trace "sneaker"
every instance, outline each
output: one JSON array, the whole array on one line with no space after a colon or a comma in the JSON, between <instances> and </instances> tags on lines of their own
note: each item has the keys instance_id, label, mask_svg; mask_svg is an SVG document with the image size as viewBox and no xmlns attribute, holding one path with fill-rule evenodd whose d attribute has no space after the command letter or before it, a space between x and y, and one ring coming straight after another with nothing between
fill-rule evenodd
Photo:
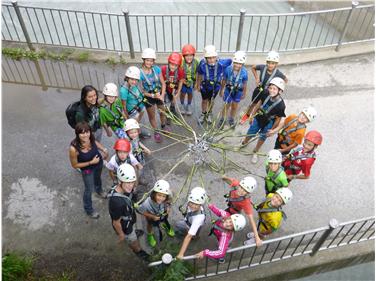
<instances>
[{"instance_id":1,"label":"sneaker","mask_svg":"<svg viewBox=\"0 0 376 281\"><path fill-rule=\"evenodd\" d=\"M77 172L82 173L82 172L80 168L76 168L76 170Z\"/></svg>"},{"instance_id":2,"label":"sneaker","mask_svg":"<svg viewBox=\"0 0 376 281\"><path fill-rule=\"evenodd\" d=\"M146 262L149 262L150 260L150 255L143 250L138 251L140 252L135 253L139 258Z\"/></svg>"},{"instance_id":3,"label":"sneaker","mask_svg":"<svg viewBox=\"0 0 376 281\"><path fill-rule=\"evenodd\" d=\"M201 126L204 122L205 120L205 114L201 113L201 115L199 117L198 121Z\"/></svg>"},{"instance_id":4,"label":"sneaker","mask_svg":"<svg viewBox=\"0 0 376 281\"><path fill-rule=\"evenodd\" d=\"M258 161L258 155L257 154L253 154L251 161L251 163L256 164Z\"/></svg>"},{"instance_id":5,"label":"sneaker","mask_svg":"<svg viewBox=\"0 0 376 281\"><path fill-rule=\"evenodd\" d=\"M99 213L94 211L93 213L87 215L91 218L94 219L98 219L100 217Z\"/></svg>"},{"instance_id":6,"label":"sneaker","mask_svg":"<svg viewBox=\"0 0 376 281\"><path fill-rule=\"evenodd\" d=\"M150 246L153 248L155 247L157 243L153 234L152 233L148 233L147 236L147 240Z\"/></svg>"},{"instance_id":7,"label":"sneaker","mask_svg":"<svg viewBox=\"0 0 376 281\"><path fill-rule=\"evenodd\" d=\"M179 108L180 109L180 113L183 115L187 114L186 113L186 105L182 104L181 104Z\"/></svg>"},{"instance_id":8,"label":"sneaker","mask_svg":"<svg viewBox=\"0 0 376 281\"><path fill-rule=\"evenodd\" d=\"M103 199L107 199L107 193L103 191L99 192L101 193L96 193L97 195L98 196Z\"/></svg>"},{"instance_id":9,"label":"sneaker","mask_svg":"<svg viewBox=\"0 0 376 281\"><path fill-rule=\"evenodd\" d=\"M235 123L233 118L229 118L228 122L230 127L235 127Z\"/></svg>"},{"instance_id":10,"label":"sneaker","mask_svg":"<svg viewBox=\"0 0 376 281\"><path fill-rule=\"evenodd\" d=\"M212 124L212 113L208 113L207 116L207 122L208 124Z\"/></svg>"},{"instance_id":11,"label":"sneaker","mask_svg":"<svg viewBox=\"0 0 376 281\"><path fill-rule=\"evenodd\" d=\"M238 122L242 125L248 120L250 116L249 115L245 113L241 118L240 122Z\"/></svg>"},{"instance_id":12,"label":"sneaker","mask_svg":"<svg viewBox=\"0 0 376 281\"><path fill-rule=\"evenodd\" d=\"M170 225L170 229L166 224L167 223L162 223L161 226L166 232L168 236L173 237L175 236L175 233L172 227Z\"/></svg>"},{"instance_id":13,"label":"sneaker","mask_svg":"<svg viewBox=\"0 0 376 281\"><path fill-rule=\"evenodd\" d=\"M137 237L138 238L144 235L144 231L140 229L136 229L135 232L135 233Z\"/></svg>"},{"instance_id":14,"label":"sneaker","mask_svg":"<svg viewBox=\"0 0 376 281\"><path fill-rule=\"evenodd\" d=\"M253 238L251 238L245 241L244 242L243 244L246 245L251 245L255 244L255 239Z\"/></svg>"},{"instance_id":15,"label":"sneaker","mask_svg":"<svg viewBox=\"0 0 376 281\"><path fill-rule=\"evenodd\" d=\"M246 237L249 239L256 237L255 236L253 232L248 232L250 233L247 233Z\"/></svg>"},{"instance_id":16,"label":"sneaker","mask_svg":"<svg viewBox=\"0 0 376 281\"><path fill-rule=\"evenodd\" d=\"M145 128L141 128L141 131L140 136L143 138L150 138L151 136L150 132L146 129Z\"/></svg>"},{"instance_id":17,"label":"sneaker","mask_svg":"<svg viewBox=\"0 0 376 281\"><path fill-rule=\"evenodd\" d=\"M222 118L221 117L217 125L218 130L219 129L222 129L224 124L224 119Z\"/></svg>"},{"instance_id":18,"label":"sneaker","mask_svg":"<svg viewBox=\"0 0 376 281\"><path fill-rule=\"evenodd\" d=\"M222 258L218 259L218 262L221 264L225 263L225 258Z\"/></svg>"},{"instance_id":19,"label":"sneaker","mask_svg":"<svg viewBox=\"0 0 376 281\"><path fill-rule=\"evenodd\" d=\"M156 143L161 143L162 139L160 134L157 132L155 132L154 135L154 139Z\"/></svg>"},{"instance_id":20,"label":"sneaker","mask_svg":"<svg viewBox=\"0 0 376 281\"><path fill-rule=\"evenodd\" d=\"M193 107L189 104L187 104L185 110L186 114L190 116L191 114L192 116L192 111L191 107Z\"/></svg>"}]
</instances>

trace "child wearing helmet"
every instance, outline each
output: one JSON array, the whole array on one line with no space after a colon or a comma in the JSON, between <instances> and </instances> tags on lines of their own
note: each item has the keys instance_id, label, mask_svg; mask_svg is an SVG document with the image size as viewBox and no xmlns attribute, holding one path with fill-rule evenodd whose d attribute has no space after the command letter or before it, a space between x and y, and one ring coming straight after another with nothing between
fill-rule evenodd
<instances>
[{"instance_id":1,"label":"child wearing helmet","mask_svg":"<svg viewBox=\"0 0 376 281\"><path fill-rule=\"evenodd\" d=\"M176 229L176 232L182 235L185 235L183 242L177 257L181 259L184 255L188 247L190 242L193 238L197 237L199 233L201 228L205 222L205 214L203 206L207 200L207 196L205 190L201 187L194 187L191 191L188 197L188 201L186 209L183 213L184 219L177 222L175 229Z\"/></svg>"},{"instance_id":2,"label":"child wearing helmet","mask_svg":"<svg viewBox=\"0 0 376 281\"><path fill-rule=\"evenodd\" d=\"M224 105L221 113L221 117L218 123L218 128L222 128L223 125L228 114L230 115L228 119L229 126L233 127L235 123L234 119L237 111L240 100L244 99L247 88L248 74L246 69L244 65L246 61L246 53L242 51L236 51L233 58L233 63L225 69L224 76L221 87L220 95L223 99L225 104Z\"/></svg>"},{"instance_id":3,"label":"child wearing helmet","mask_svg":"<svg viewBox=\"0 0 376 281\"><path fill-rule=\"evenodd\" d=\"M242 210L248 218L251 228L256 238L256 246L261 246L262 242L257 233L257 229L255 221L253 217L253 204L250 195L257 187L257 182L252 176L248 176L239 181L233 178L228 177L223 174L222 179L229 184L229 186L231 189L229 193L225 197L229 207L225 210L231 214L241 213Z\"/></svg>"},{"instance_id":4,"label":"child wearing helmet","mask_svg":"<svg viewBox=\"0 0 376 281\"><path fill-rule=\"evenodd\" d=\"M232 60L230 59L218 59L218 54L214 45L207 45L204 49L204 58L200 62L198 70L198 77L197 84L200 85L200 89L202 100L201 105L202 113L198 120L201 125L206 121L208 124L212 124L212 116L211 112L213 107L213 102L215 98L219 92L221 87L221 82L223 78L223 74L226 67L231 64Z\"/></svg>"},{"instance_id":5,"label":"child wearing helmet","mask_svg":"<svg viewBox=\"0 0 376 281\"><path fill-rule=\"evenodd\" d=\"M273 78L278 77L283 79L286 84L288 81L287 77L277 68L280 58L278 53L274 51L270 51L266 58L266 65L252 65L251 69L256 81L256 87L253 92L251 102L246 111L242 116L241 121L240 119L240 124L244 124L248 120L251 115L252 110L255 105L257 101L258 96L268 87L270 82ZM260 74L260 77L257 72L258 70Z\"/></svg>"},{"instance_id":6,"label":"child wearing helmet","mask_svg":"<svg viewBox=\"0 0 376 281\"><path fill-rule=\"evenodd\" d=\"M304 140L303 144L291 150L284 160L282 165L287 175L288 180L290 181L293 179L307 179L310 178L311 168L315 161L316 157L315 149L322 143L322 135L318 131L312 130L307 133Z\"/></svg>"},{"instance_id":7,"label":"child wearing helmet","mask_svg":"<svg viewBox=\"0 0 376 281\"><path fill-rule=\"evenodd\" d=\"M104 96L104 100L99 109L99 117L100 125L104 127L108 137L112 136L113 131L118 138L126 138L125 132L123 128L124 126L125 116L123 110L122 102L118 98L118 90L117 86L113 83L107 83L104 87L102 92Z\"/></svg>"},{"instance_id":8,"label":"child wearing helmet","mask_svg":"<svg viewBox=\"0 0 376 281\"><path fill-rule=\"evenodd\" d=\"M199 258L208 257L214 259L219 259L220 262L224 262L224 257L226 253L230 243L233 239L234 232L242 230L246 226L246 221L245 217L241 214L234 214L232 215L228 212L224 210L217 208L214 204L210 204L208 207L213 213L219 217L213 224L213 226L209 235L214 234L218 241L218 250L212 250L206 249L196 254L196 257Z\"/></svg>"},{"instance_id":9,"label":"child wearing helmet","mask_svg":"<svg viewBox=\"0 0 376 281\"><path fill-rule=\"evenodd\" d=\"M170 198L171 194L170 190L170 186L168 182L164 180L158 180L155 184L149 197L140 205L139 212L145 216L147 223L147 241L151 247L155 247L157 243L153 231L153 227L158 227L160 240L162 240L162 233L160 227L162 227L166 232L168 236L173 237L176 235L173 229L168 220L168 215L171 211L170 202Z\"/></svg>"},{"instance_id":10,"label":"child wearing helmet","mask_svg":"<svg viewBox=\"0 0 376 281\"><path fill-rule=\"evenodd\" d=\"M106 165L106 167L109 171L110 176L114 184L117 184L117 180L116 173L119 166L125 163L132 165L134 168L139 170L143 169L143 167L131 152L131 146L130 142L126 139L118 139L115 143L113 148L115 151L115 153L111 158L105 165Z\"/></svg>"},{"instance_id":11,"label":"child wearing helmet","mask_svg":"<svg viewBox=\"0 0 376 281\"><path fill-rule=\"evenodd\" d=\"M137 230L135 230L134 225L136 222L136 214L134 206L134 188L136 184L136 173L134 169L131 165L125 163L125 164L120 165L117 171L118 184L108 193L109 205L109 213L112 221L112 225L114 230L118 236L118 242L121 243L125 240L129 246L138 257L146 261L149 259L149 255L142 249L138 240Z\"/></svg>"},{"instance_id":12,"label":"child wearing helmet","mask_svg":"<svg viewBox=\"0 0 376 281\"><path fill-rule=\"evenodd\" d=\"M268 90L263 91L259 98L256 105L254 109L255 114L252 114L253 117L251 119L250 126L247 132L247 136L242 140L242 145L247 145L251 138L256 136L256 134L259 134L258 140L256 145L253 151L254 153L252 157L251 162L255 164L258 160L258 156L257 154L259 150L265 141L267 137L267 133L275 129L280 124L281 118L285 117L285 105L284 101L281 96L282 93L285 89L285 82L280 78L277 77L271 80L269 85Z\"/></svg>"},{"instance_id":13,"label":"child wearing helmet","mask_svg":"<svg viewBox=\"0 0 376 281\"><path fill-rule=\"evenodd\" d=\"M274 193L269 193L266 197L264 201L259 204L255 205L255 208L258 213L259 218L257 227L259 236L263 238L268 235L278 230L280 227L283 219L286 219L286 216L282 209L282 206L288 203L292 198L292 191L288 188L280 188ZM255 244L254 233L248 233L247 236L248 240L243 243L246 245Z\"/></svg>"},{"instance_id":14,"label":"child wearing helmet","mask_svg":"<svg viewBox=\"0 0 376 281\"><path fill-rule=\"evenodd\" d=\"M168 60L168 64L161 67L162 75L161 77L166 84L166 93L167 99L170 103L169 109L172 114L176 114L176 98L180 98L180 94L183 84L185 75L183 68L180 67L182 62L182 56L178 53L174 52L169 55ZM167 123L169 126L171 122L169 118L167 118ZM170 131L170 127L166 127L165 130Z\"/></svg>"},{"instance_id":15,"label":"child wearing helmet","mask_svg":"<svg viewBox=\"0 0 376 281\"><path fill-rule=\"evenodd\" d=\"M270 193L274 193L277 189L288 186L288 183L286 174L281 164L282 162L282 155L280 151L278 150L272 149L274 150L269 151L265 165L266 172L265 183L265 189L266 195Z\"/></svg>"},{"instance_id":16,"label":"child wearing helmet","mask_svg":"<svg viewBox=\"0 0 376 281\"><path fill-rule=\"evenodd\" d=\"M126 71L124 79L124 83L120 89L120 96L124 110L124 112L126 119L133 118L140 122L144 114L145 110L145 106L143 102L144 98L142 93L138 87L138 83L140 79L140 71L138 67L134 66L130 66Z\"/></svg>"},{"instance_id":17,"label":"child wearing helmet","mask_svg":"<svg viewBox=\"0 0 376 281\"><path fill-rule=\"evenodd\" d=\"M130 141L132 154L134 155L137 160L137 161L143 165L145 165L145 160L144 153L149 156L152 152L142 143L141 142L139 138L140 133L140 126L136 119L132 119L127 119L125 122L125 126L124 130L126 131L128 138Z\"/></svg>"},{"instance_id":18,"label":"child wearing helmet","mask_svg":"<svg viewBox=\"0 0 376 281\"><path fill-rule=\"evenodd\" d=\"M144 102L148 116L151 126L154 130L154 138L157 143L160 143L162 140L161 136L157 129L156 112L156 106L159 111L160 121L162 129L164 129L166 125L166 117L164 113L164 95L166 86L164 81L162 77L161 70L158 66L154 65L156 57L155 49L147 48L143 50L141 57L144 61L140 70L140 82L141 90L146 99Z\"/></svg>"},{"instance_id":19,"label":"child wearing helmet","mask_svg":"<svg viewBox=\"0 0 376 281\"><path fill-rule=\"evenodd\" d=\"M279 126L272 130L267 133L267 136L270 136L278 132L278 135L275 144L274 149L277 149L284 155L290 152L290 150L296 147L302 143L306 129L306 124L313 121L317 115L317 111L312 107L310 106L303 109L299 114L300 115L293 114L287 117L283 122L281 121Z\"/></svg>"},{"instance_id":20,"label":"child wearing helmet","mask_svg":"<svg viewBox=\"0 0 376 281\"><path fill-rule=\"evenodd\" d=\"M180 110L182 114L191 115L192 113L191 105L193 96L193 89L196 89L198 92L198 86L196 82L197 80L197 72L199 61L195 58L195 54L196 50L194 46L190 44L187 44L182 47L182 53L183 59L182 66L184 70L185 77L181 91L180 100L181 106ZM185 104L185 96L187 96L187 104Z\"/></svg>"}]
</instances>

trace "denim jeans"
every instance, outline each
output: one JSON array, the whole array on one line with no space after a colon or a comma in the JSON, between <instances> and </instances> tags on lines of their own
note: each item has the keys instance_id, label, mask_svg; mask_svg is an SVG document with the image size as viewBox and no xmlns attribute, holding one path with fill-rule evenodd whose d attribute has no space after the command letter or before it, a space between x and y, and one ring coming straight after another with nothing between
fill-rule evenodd
<instances>
[{"instance_id":1,"label":"denim jeans","mask_svg":"<svg viewBox=\"0 0 376 281\"><path fill-rule=\"evenodd\" d=\"M267 131L271 129L274 123L274 120L270 120L267 125L263 128L262 129L258 123L257 118L254 118L246 134L252 137L259 132L260 132L260 136L259 138L264 141L265 141L267 137L266 135Z\"/></svg>"},{"instance_id":2,"label":"denim jeans","mask_svg":"<svg viewBox=\"0 0 376 281\"><path fill-rule=\"evenodd\" d=\"M102 189L101 174L103 165L103 161L100 161L93 169L89 170L83 170L82 173L85 189L84 188L83 199L84 209L87 214L89 215L93 213L94 211L92 204L92 194L93 190L99 194L104 190Z\"/></svg>"}]
</instances>

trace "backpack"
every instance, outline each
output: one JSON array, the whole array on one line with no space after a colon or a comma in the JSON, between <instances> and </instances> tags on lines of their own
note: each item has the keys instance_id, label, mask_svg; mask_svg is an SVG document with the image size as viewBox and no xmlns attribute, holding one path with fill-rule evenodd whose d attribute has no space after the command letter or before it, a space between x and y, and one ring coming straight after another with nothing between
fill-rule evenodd
<instances>
[{"instance_id":1,"label":"backpack","mask_svg":"<svg viewBox=\"0 0 376 281\"><path fill-rule=\"evenodd\" d=\"M68 105L65 112L69 126L75 129L76 123L76 114L78 110L79 112L80 102L79 100Z\"/></svg>"}]
</instances>

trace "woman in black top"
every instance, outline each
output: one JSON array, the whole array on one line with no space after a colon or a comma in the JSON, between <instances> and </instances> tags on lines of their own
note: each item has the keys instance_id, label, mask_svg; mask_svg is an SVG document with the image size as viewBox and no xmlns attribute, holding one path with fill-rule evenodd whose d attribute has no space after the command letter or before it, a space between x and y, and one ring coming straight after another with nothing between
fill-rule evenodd
<instances>
[{"instance_id":1,"label":"woman in black top","mask_svg":"<svg viewBox=\"0 0 376 281\"><path fill-rule=\"evenodd\" d=\"M96 140L101 141L102 134L102 130L100 126L99 119L99 113L98 94L97 90L91 85L87 85L82 88L81 93L80 105L77 112L75 117L76 119L76 123L81 122L87 122L91 129L93 133Z\"/></svg>"},{"instance_id":2,"label":"woman in black top","mask_svg":"<svg viewBox=\"0 0 376 281\"><path fill-rule=\"evenodd\" d=\"M76 138L71 143L69 153L70 161L73 168L77 169L77 168L81 169L81 173L83 178L85 189L84 188L83 199L84 209L88 216L95 219L99 218L98 212L95 212L92 206L92 201L91 194L93 190L102 198L106 198L106 194L103 192L101 178L101 173L103 165L103 158L107 160L108 154L107 149L95 139L87 122L78 122L75 129Z\"/></svg>"}]
</instances>

